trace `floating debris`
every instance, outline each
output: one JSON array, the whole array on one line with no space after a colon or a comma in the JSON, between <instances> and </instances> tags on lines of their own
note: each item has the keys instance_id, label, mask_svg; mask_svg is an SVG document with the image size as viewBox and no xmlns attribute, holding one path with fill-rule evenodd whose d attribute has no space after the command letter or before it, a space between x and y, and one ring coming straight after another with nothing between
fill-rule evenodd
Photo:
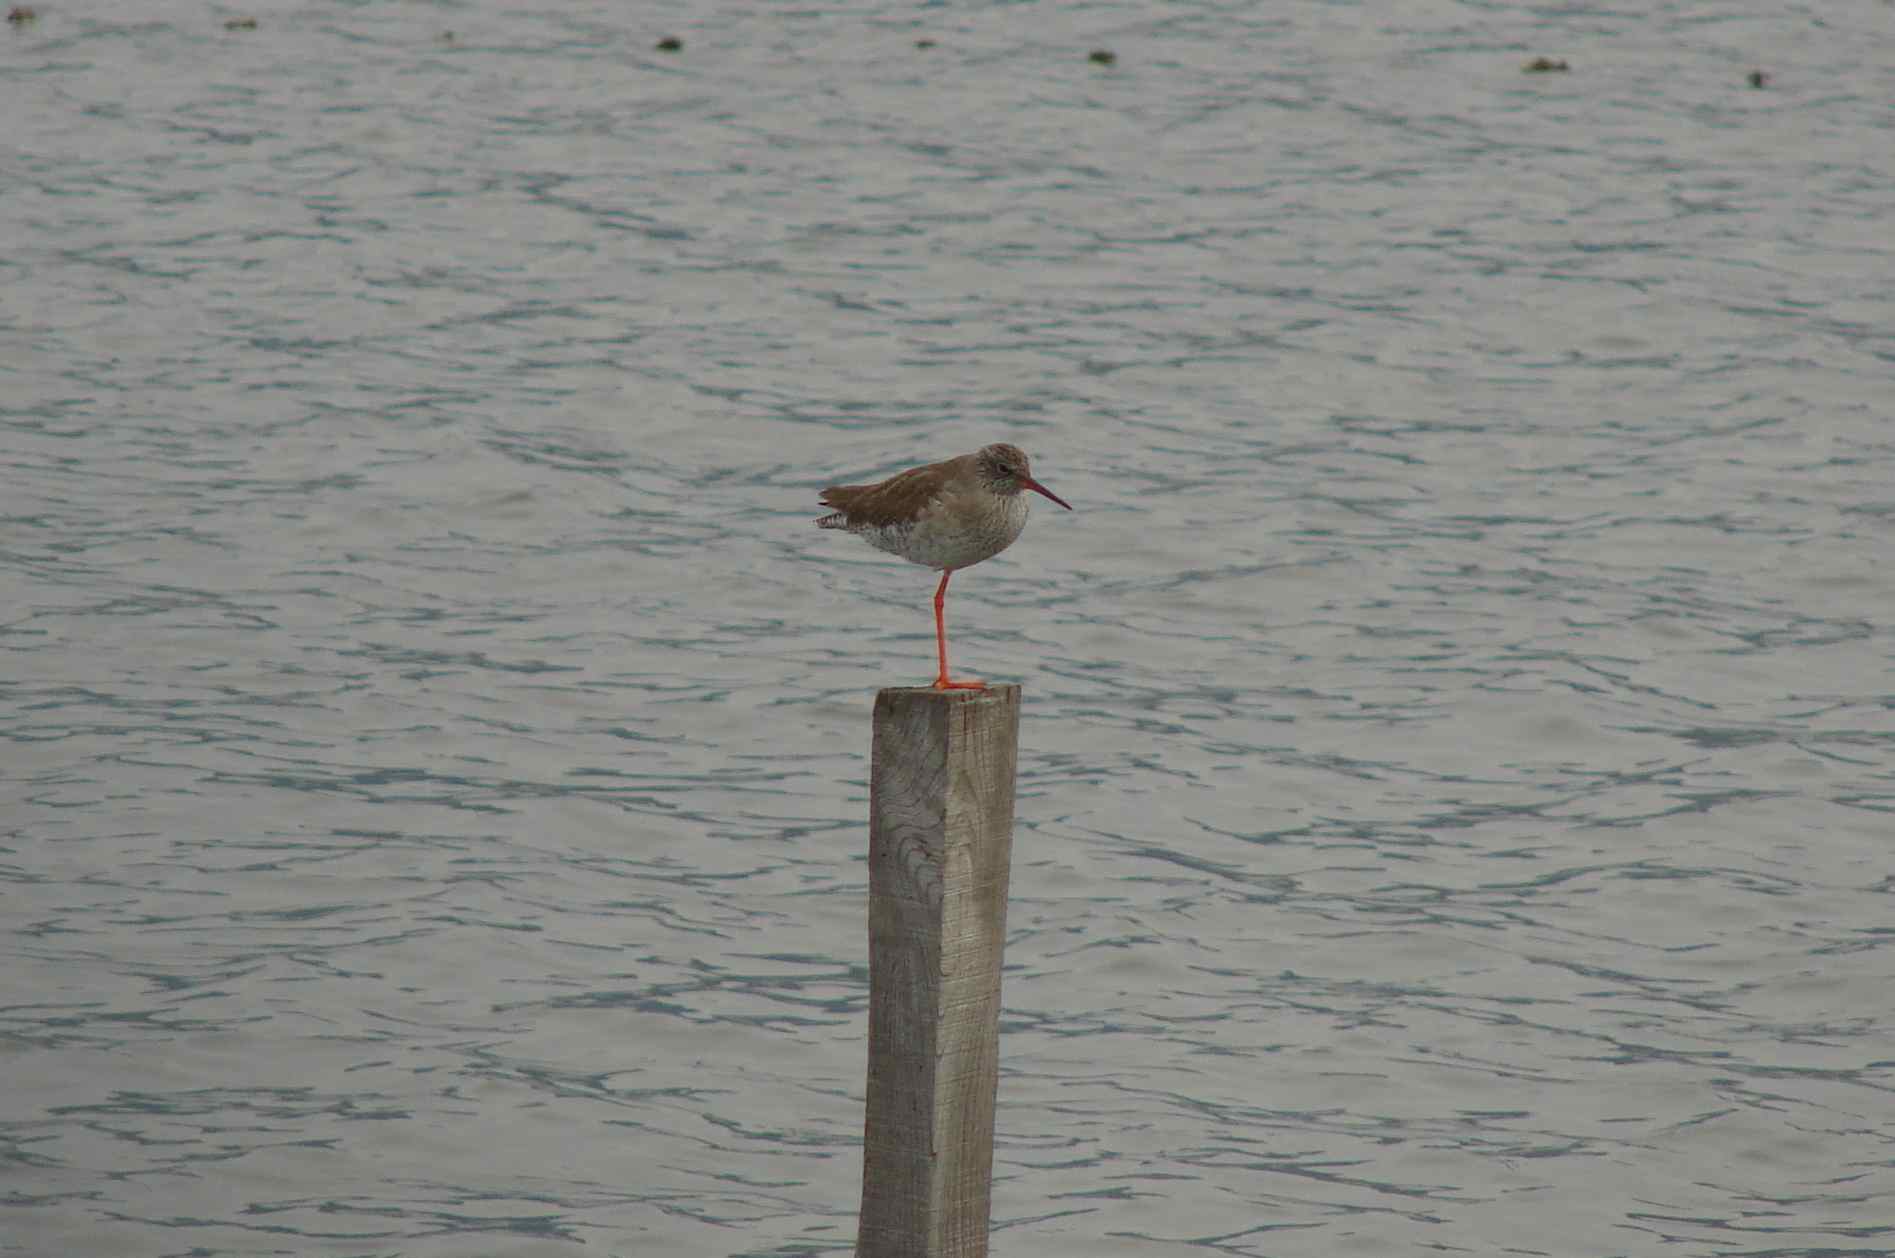
<instances>
[{"instance_id":1,"label":"floating debris","mask_svg":"<svg viewBox=\"0 0 1895 1258\"><path fill-rule=\"evenodd\" d=\"M1108 49L1095 49L1089 55L1088 60L1092 63L1100 65L1109 66L1116 63L1117 57L1115 53Z\"/></svg>"},{"instance_id":2,"label":"floating debris","mask_svg":"<svg viewBox=\"0 0 1895 1258\"><path fill-rule=\"evenodd\" d=\"M258 29L258 20L254 17L237 17L226 20L223 25L227 31L249 31Z\"/></svg>"},{"instance_id":3,"label":"floating debris","mask_svg":"<svg viewBox=\"0 0 1895 1258\"><path fill-rule=\"evenodd\" d=\"M1555 59L1541 56L1535 58L1522 67L1524 73L1534 73L1565 72L1569 70L1569 64L1563 59Z\"/></svg>"},{"instance_id":4,"label":"floating debris","mask_svg":"<svg viewBox=\"0 0 1895 1258\"><path fill-rule=\"evenodd\" d=\"M1747 76L1747 83L1754 89L1762 89L1767 87L1771 81L1768 73L1760 69L1754 69Z\"/></svg>"},{"instance_id":5,"label":"floating debris","mask_svg":"<svg viewBox=\"0 0 1895 1258\"><path fill-rule=\"evenodd\" d=\"M25 25L37 20L39 14L33 7L26 5L18 5L9 9L6 16L6 21L16 27Z\"/></svg>"},{"instance_id":6,"label":"floating debris","mask_svg":"<svg viewBox=\"0 0 1895 1258\"><path fill-rule=\"evenodd\" d=\"M918 49L931 49L937 46L935 39L923 37L915 40L914 47Z\"/></svg>"},{"instance_id":7,"label":"floating debris","mask_svg":"<svg viewBox=\"0 0 1895 1258\"><path fill-rule=\"evenodd\" d=\"M667 36L659 40L654 47L657 51L669 53L680 52L683 48L683 42L679 37Z\"/></svg>"}]
</instances>

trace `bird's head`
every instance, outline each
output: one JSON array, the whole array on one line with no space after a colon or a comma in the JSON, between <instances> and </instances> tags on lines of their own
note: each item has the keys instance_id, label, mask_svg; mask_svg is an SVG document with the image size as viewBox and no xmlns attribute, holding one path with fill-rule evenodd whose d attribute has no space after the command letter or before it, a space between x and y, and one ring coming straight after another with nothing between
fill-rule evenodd
<instances>
[{"instance_id":1,"label":"bird's head","mask_svg":"<svg viewBox=\"0 0 1895 1258\"><path fill-rule=\"evenodd\" d=\"M1008 496L1031 489L1070 511L1071 506L1032 477L1029 458L1023 450L1009 443L995 443L981 448L976 457L978 470L982 479L997 492Z\"/></svg>"}]
</instances>

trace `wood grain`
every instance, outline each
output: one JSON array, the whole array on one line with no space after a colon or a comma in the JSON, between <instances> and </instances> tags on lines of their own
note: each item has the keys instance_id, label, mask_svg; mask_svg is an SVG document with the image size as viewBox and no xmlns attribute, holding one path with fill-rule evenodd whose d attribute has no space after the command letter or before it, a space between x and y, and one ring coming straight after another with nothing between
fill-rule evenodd
<instances>
[{"instance_id":1,"label":"wood grain","mask_svg":"<svg viewBox=\"0 0 1895 1258\"><path fill-rule=\"evenodd\" d=\"M870 1026L863 1192L857 1258L985 1258L988 1248L1001 974L1010 865L1020 694L1018 685L996 685L984 691L881 690L874 710L870 807Z\"/></svg>"}]
</instances>

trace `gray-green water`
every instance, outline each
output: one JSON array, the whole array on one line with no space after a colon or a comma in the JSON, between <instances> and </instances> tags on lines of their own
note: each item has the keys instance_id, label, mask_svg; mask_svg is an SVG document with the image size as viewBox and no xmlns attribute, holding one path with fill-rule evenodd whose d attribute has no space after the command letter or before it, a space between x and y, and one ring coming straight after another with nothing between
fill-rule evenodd
<instances>
[{"instance_id":1,"label":"gray-green water","mask_svg":"<svg viewBox=\"0 0 1895 1258\"><path fill-rule=\"evenodd\" d=\"M0 1255L781 1255L849 1252L858 1189L865 1015L865 761L872 690L932 675L931 575L813 526L816 489L1011 438L1077 512L1039 511L1016 548L954 581L956 669L1025 684L995 1200L996 1255L1881 1255L1894 1248L1895 596L1886 567L1895 523L1895 153L1887 5L999 4L936 7L312 2L257 8L255 31L225 31L223 9L163 0L130 8L61 3L0 36L0 678Z\"/></svg>"}]
</instances>

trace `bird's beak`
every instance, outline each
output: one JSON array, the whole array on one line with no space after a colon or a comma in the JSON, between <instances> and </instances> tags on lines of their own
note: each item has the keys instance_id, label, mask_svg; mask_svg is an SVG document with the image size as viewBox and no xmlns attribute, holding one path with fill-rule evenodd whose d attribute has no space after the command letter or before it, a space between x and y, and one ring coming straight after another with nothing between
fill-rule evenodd
<instances>
[{"instance_id":1,"label":"bird's beak","mask_svg":"<svg viewBox=\"0 0 1895 1258\"><path fill-rule=\"evenodd\" d=\"M1032 490L1048 498L1064 508L1070 511L1072 507L1043 485L1030 477L1022 475L1018 478L1023 488Z\"/></svg>"}]
</instances>

